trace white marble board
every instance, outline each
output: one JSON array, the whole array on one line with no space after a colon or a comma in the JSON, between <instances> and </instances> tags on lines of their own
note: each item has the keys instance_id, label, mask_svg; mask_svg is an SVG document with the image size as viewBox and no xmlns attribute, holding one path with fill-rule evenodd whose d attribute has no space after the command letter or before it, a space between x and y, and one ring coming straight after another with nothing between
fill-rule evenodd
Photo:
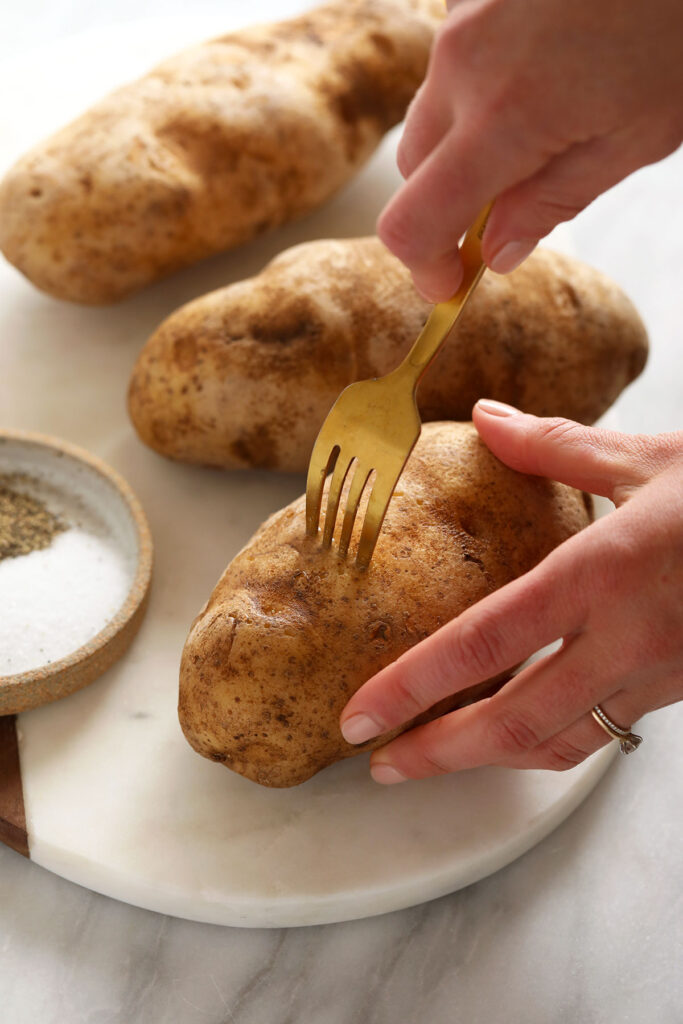
<instances>
[{"instance_id":1,"label":"white marble board","mask_svg":"<svg viewBox=\"0 0 683 1024\"><path fill-rule=\"evenodd\" d=\"M230 925L265 926L311 924L372 915L418 903L464 886L508 863L546 835L584 799L612 761L611 746L568 774L485 769L393 788L380 788L370 780L365 756L333 767L294 791L268 791L197 756L183 740L176 718L177 669L186 630L227 562L267 515L302 491L303 479L267 473L223 473L168 463L138 443L125 414L125 393L130 370L141 344L165 315L197 294L256 272L276 252L302 239L371 233L376 214L398 183L394 131L356 181L322 211L234 252L179 274L112 308L85 308L59 302L39 293L5 263L0 263L0 409L4 426L47 432L77 443L104 458L127 478L147 511L155 543L156 567L149 613L128 655L95 684L68 699L20 716L17 723L31 859L64 877L121 900L174 915ZM15 98L0 109L0 172L25 149L109 88L132 77L171 51L239 23L238 5L231 4L219 24L182 20L147 22L85 33L0 68L1 94ZM299 9L297 3L270 1L258 10L263 20ZM567 230L556 233L555 246L572 250Z\"/></svg>"}]
</instances>

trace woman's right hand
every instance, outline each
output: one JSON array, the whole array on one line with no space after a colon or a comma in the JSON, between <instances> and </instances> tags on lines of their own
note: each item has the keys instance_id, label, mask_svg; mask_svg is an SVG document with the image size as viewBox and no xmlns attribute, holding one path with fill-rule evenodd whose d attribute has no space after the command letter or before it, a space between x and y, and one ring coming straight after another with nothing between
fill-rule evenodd
<instances>
[{"instance_id":1,"label":"woman's right hand","mask_svg":"<svg viewBox=\"0 0 683 1024\"><path fill-rule=\"evenodd\" d=\"M558 222L571 219L591 201L633 171L672 152L683 140L683 2L674 0L451 0L449 16L436 37L426 78L409 111L399 150L399 167L406 180L380 216L377 229L381 240L411 269L417 288L431 301L448 299L455 291L462 276L457 241L487 201L498 197L483 239L484 259L495 272L511 271Z\"/></svg>"}]
</instances>

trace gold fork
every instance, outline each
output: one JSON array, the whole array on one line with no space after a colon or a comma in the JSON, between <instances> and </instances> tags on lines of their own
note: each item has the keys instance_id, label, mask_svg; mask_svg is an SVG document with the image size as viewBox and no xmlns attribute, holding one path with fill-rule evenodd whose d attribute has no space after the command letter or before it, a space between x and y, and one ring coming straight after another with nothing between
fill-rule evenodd
<instances>
[{"instance_id":1,"label":"gold fork","mask_svg":"<svg viewBox=\"0 0 683 1024\"><path fill-rule=\"evenodd\" d=\"M365 513L356 560L358 568L366 568L373 554L390 500L405 464L420 434L421 422L416 400L418 383L453 327L484 270L481 252L481 241L492 204L488 203L464 236L460 251L464 272L460 287L450 300L435 305L420 334L401 364L384 377L352 383L342 391L322 425L313 449L308 470L306 493L306 531L311 536L317 536L325 479L332 472L324 522L323 547L331 546L343 486L353 463L354 469L348 493L338 548L340 557L346 557L361 497L372 471L376 474Z\"/></svg>"}]
</instances>

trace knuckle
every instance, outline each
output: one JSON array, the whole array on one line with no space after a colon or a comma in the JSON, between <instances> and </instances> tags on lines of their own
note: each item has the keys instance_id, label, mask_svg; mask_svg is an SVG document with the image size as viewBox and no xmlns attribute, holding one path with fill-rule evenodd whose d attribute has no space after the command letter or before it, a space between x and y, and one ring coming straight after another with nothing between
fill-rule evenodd
<instances>
[{"instance_id":1,"label":"knuckle","mask_svg":"<svg viewBox=\"0 0 683 1024\"><path fill-rule=\"evenodd\" d=\"M589 752L568 740L558 736L544 744L539 752L542 759L541 767L555 771L565 771L577 766L585 760Z\"/></svg>"},{"instance_id":2,"label":"knuckle","mask_svg":"<svg viewBox=\"0 0 683 1024\"><path fill-rule=\"evenodd\" d=\"M545 453L546 461L550 456L550 451L559 446L568 447L574 450L586 448L589 443L587 428L580 424L562 417L528 417L525 423L525 429L518 439L517 447L506 456L506 463L512 468L528 473L530 466L536 466L541 458L541 453Z\"/></svg>"},{"instance_id":3,"label":"knuckle","mask_svg":"<svg viewBox=\"0 0 683 1024\"><path fill-rule=\"evenodd\" d=\"M547 461L560 448L567 450L575 457L592 453L593 457L597 456L596 439L590 433L591 429L577 422L561 417L548 417L529 422L529 429L522 441L519 455L524 465L533 464L543 452Z\"/></svg>"},{"instance_id":4,"label":"knuckle","mask_svg":"<svg viewBox=\"0 0 683 1024\"><path fill-rule=\"evenodd\" d=\"M451 671L464 669L469 673L473 672L481 681L506 666L500 665L499 646L495 627L483 618L464 618L459 625L450 635L450 642L446 647L444 653Z\"/></svg>"},{"instance_id":5,"label":"knuckle","mask_svg":"<svg viewBox=\"0 0 683 1024\"><path fill-rule=\"evenodd\" d=\"M449 757L450 744L448 718L439 717L414 732L411 750L414 761L412 768L422 777L447 774L452 771L454 766Z\"/></svg>"},{"instance_id":6,"label":"knuckle","mask_svg":"<svg viewBox=\"0 0 683 1024\"><path fill-rule=\"evenodd\" d=\"M574 446L585 444L586 439L586 427L576 422L560 417L549 417L540 420L537 427L541 439L546 441L568 443Z\"/></svg>"},{"instance_id":7,"label":"knuckle","mask_svg":"<svg viewBox=\"0 0 683 1024\"><path fill-rule=\"evenodd\" d=\"M388 206L381 215L377 223L377 232L381 240L390 251L409 266L413 264L419 255L416 251L417 246L416 237L420 234L414 230L412 218L405 212L404 205L399 197Z\"/></svg>"},{"instance_id":8,"label":"knuckle","mask_svg":"<svg viewBox=\"0 0 683 1024\"><path fill-rule=\"evenodd\" d=\"M449 14L448 18L442 23L436 33L433 48L433 59L435 63L442 61L447 68L457 70L473 65L478 66L476 56L481 47L481 39L486 36L487 26L487 17L485 8L480 5L458 4Z\"/></svg>"},{"instance_id":9,"label":"knuckle","mask_svg":"<svg viewBox=\"0 0 683 1024\"><path fill-rule=\"evenodd\" d=\"M405 722L414 718L423 712L430 705L429 701L422 701L416 692L411 681L400 673L393 681L391 696L389 704L391 708L391 722Z\"/></svg>"},{"instance_id":10,"label":"knuckle","mask_svg":"<svg viewBox=\"0 0 683 1024\"><path fill-rule=\"evenodd\" d=\"M545 194L537 194L532 210L536 233L546 233L559 222L571 220L584 208L588 200L583 197L555 192Z\"/></svg>"},{"instance_id":11,"label":"knuckle","mask_svg":"<svg viewBox=\"0 0 683 1024\"><path fill-rule=\"evenodd\" d=\"M493 720L490 724L491 736L495 748L505 757L512 757L527 753L539 745L539 735L528 719L517 715L505 715Z\"/></svg>"},{"instance_id":12,"label":"knuckle","mask_svg":"<svg viewBox=\"0 0 683 1024\"><path fill-rule=\"evenodd\" d=\"M447 774L451 769L428 748L420 751L417 767L420 777L424 777Z\"/></svg>"},{"instance_id":13,"label":"knuckle","mask_svg":"<svg viewBox=\"0 0 683 1024\"><path fill-rule=\"evenodd\" d=\"M450 14L452 15L438 27L435 36L432 51L432 60L434 65L444 64L449 69L457 65L458 55L467 56L467 25L460 12Z\"/></svg>"}]
</instances>

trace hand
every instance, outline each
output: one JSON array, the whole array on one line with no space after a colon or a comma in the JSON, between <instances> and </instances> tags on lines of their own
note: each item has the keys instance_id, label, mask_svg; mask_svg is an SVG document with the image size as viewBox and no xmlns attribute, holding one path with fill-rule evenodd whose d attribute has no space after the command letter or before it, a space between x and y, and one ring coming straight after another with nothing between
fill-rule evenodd
<instances>
[{"instance_id":1,"label":"hand","mask_svg":"<svg viewBox=\"0 0 683 1024\"><path fill-rule=\"evenodd\" d=\"M634 171L671 153L683 140L683 62L679 48L683 32L683 3L672 0L450 0L451 11L435 40L426 79L409 110L398 154L399 169L407 180L382 213L377 228L380 238L411 270L418 288L429 301L445 300L455 292L462 273L456 243L486 202L498 196L483 239L483 257L495 272L511 271L558 222L571 219L600 194Z\"/></svg>"},{"instance_id":2,"label":"hand","mask_svg":"<svg viewBox=\"0 0 683 1024\"><path fill-rule=\"evenodd\" d=\"M373 753L370 768L376 781L390 783L489 764L523 768L567 769L579 763L610 740L589 712L599 702L613 722L628 728L644 714L683 698L683 432L646 437L586 427L564 419L540 419L489 401L479 401L472 416L482 439L497 457L516 470L552 478L611 499L617 508L556 548L533 570L478 602L368 681L352 698L341 716L342 731L349 742L359 743L400 726L445 697L504 671L560 637L562 648L520 671L495 695L409 731Z\"/></svg>"}]
</instances>

